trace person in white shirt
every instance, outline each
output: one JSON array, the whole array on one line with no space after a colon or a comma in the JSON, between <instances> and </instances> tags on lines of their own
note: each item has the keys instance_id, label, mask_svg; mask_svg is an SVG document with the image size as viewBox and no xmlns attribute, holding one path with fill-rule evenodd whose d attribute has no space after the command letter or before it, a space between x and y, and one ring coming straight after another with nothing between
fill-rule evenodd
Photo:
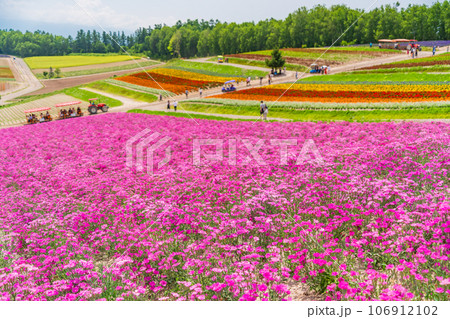
<instances>
[{"instance_id":1,"label":"person in white shirt","mask_svg":"<svg viewBox=\"0 0 450 319\"><path fill-rule=\"evenodd\" d=\"M176 113L177 109L178 103L175 99L174 104L174 110Z\"/></svg>"},{"instance_id":2,"label":"person in white shirt","mask_svg":"<svg viewBox=\"0 0 450 319\"><path fill-rule=\"evenodd\" d=\"M267 105L263 102L265 101L261 101L260 108L260 112L263 117L265 121L267 121L268 109Z\"/></svg>"}]
</instances>

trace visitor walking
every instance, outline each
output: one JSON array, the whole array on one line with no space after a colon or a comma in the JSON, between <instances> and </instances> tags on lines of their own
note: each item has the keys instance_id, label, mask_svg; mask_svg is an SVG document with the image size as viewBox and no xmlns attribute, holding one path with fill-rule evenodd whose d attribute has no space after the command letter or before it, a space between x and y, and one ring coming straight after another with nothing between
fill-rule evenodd
<instances>
[{"instance_id":1,"label":"visitor walking","mask_svg":"<svg viewBox=\"0 0 450 319\"><path fill-rule=\"evenodd\" d=\"M175 99L174 104L174 110L176 113L177 109L178 103Z\"/></svg>"},{"instance_id":2,"label":"visitor walking","mask_svg":"<svg viewBox=\"0 0 450 319\"><path fill-rule=\"evenodd\" d=\"M186 89L185 93L186 97L187 100L188 98L188 93L189 93L187 89Z\"/></svg>"},{"instance_id":3,"label":"visitor walking","mask_svg":"<svg viewBox=\"0 0 450 319\"><path fill-rule=\"evenodd\" d=\"M167 103L167 110L170 110L170 100L168 100Z\"/></svg>"},{"instance_id":4,"label":"visitor walking","mask_svg":"<svg viewBox=\"0 0 450 319\"><path fill-rule=\"evenodd\" d=\"M261 101L260 108L260 114L262 115L264 120L267 121L268 109L267 105L263 102L265 101Z\"/></svg>"},{"instance_id":5,"label":"visitor walking","mask_svg":"<svg viewBox=\"0 0 450 319\"><path fill-rule=\"evenodd\" d=\"M436 46L433 46L432 53L433 57L435 55L436 51Z\"/></svg>"},{"instance_id":6,"label":"visitor walking","mask_svg":"<svg viewBox=\"0 0 450 319\"><path fill-rule=\"evenodd\" d=\"M162 101L163 97L161 93L159 97L160 101Z\"/></svg>"},{"instance_id":7,"label":"visitor walking","mask_svg":"<svg viewBox=\"0 0 450 319\"><path fill-rule=\"evenodd\" d=\"M199 93L201 99L202 97L202 88L199 88Z\"/></svg>"},{"instance_id":8,"label":"visitor walking","mask_svg":"<svg viewBox=\"0 0 450 319\"><path fill-rule=\"evenodd\" d=\"M260 85L262 86L263 77L258 78L260 79Z\"/></svg>"},{"instance_id":9,"label":"visitor walking","mask_svg":"<svg viewBox=\"0 0 450 319\"><path fill-rule=\"evenodd\" d=\"M298 78L298 71L296 71L295 76L296 81Z\"/></svg>"}]
</instances>

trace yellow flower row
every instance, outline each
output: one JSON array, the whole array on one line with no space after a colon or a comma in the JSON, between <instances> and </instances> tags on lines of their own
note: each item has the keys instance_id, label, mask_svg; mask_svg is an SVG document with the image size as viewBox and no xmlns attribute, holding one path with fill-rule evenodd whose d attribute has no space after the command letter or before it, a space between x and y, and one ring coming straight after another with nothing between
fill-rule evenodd
<instances>
[{"instance_id":1,"label":"yellow flower row","mask_svg":"<svg viewBox=\"0 0 450 319\"><path fill-rule=\"evenodd\" d=\"M208 75L197 73L181 70L173 69L160 68L156 69L150 71L153 73L155 73L163 75L170 76L187 79L196 81L217 82L225 82L231 80L242 81L242 79L238 78L234 78L215 76Z\"/></svg>"},{"instance_id":2,"label":"yellow flower row","mask_svg":"<svg viewBox=\"0 0 450 319\"><path fill-rule=\"evenodd\" d=\"M396 85L390 85L382 84L378 85L370 84L366 85L344 84L279 84L270 86L270 88L275 89L288 89L302 91L334 91L332 92L341 91L362 91L385 92L406 92L429 91L442 92L446 91L450 91L450 85L418 85L414 84Z\"/></svg>"}]
</instances>

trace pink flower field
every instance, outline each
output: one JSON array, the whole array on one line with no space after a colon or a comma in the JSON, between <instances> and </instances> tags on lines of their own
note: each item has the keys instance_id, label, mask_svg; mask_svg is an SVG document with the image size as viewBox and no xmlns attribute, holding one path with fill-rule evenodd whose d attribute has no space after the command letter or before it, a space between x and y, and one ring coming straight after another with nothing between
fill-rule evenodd
<instances>
[{"instance_id":1,"label":"pink flower field","mask_svg":"<svg viewBox=\"0 0 450 319\"><path fill-rule=\"evenodd\" d=\"M450 300L450 207L448 185L450 162L450 125L442 123L262 123L195 120L139 114L108 114L72 120L0 130L0 300L294 300L298 298L333 300ZM171 161L153 175L126 168L126 141L146 128L170 137ZM193 165L193 141L197 139L224 139L224 160ZM306 139L313 140L324 161L320 164L311 160L296 164L296 159ZM298 146L289 146L288 163L280 164L280 146L270 144L269 139L298 138ZM246 139L254 145L261 139L267 142L258 150L262 161L248 160L250 154L240 141ZM235 166L228 159L229 139L237 140L237 161ZM298 290L310 292L306 297L294 294ZM204 146L204 152L213 152L212 147ZM157 158L165 154L162 148Z\"/></svg>"}]
</instances>

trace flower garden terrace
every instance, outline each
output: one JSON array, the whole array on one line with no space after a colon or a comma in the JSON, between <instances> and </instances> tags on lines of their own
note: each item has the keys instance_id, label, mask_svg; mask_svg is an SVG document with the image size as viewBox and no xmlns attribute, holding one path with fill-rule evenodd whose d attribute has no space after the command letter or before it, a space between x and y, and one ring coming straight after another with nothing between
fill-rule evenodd
<instances>
[{"instance_id":1,"label":"flower garden terrace","mask_svg":"<svg viewBox=\"0 0 450 319\"><path fill-rule=\"evenodd\" d=\"M218 95L207 97L213 99L240 100L294 102L348 103L378 103L407 102L411 103L418 102L425 102L448 101L450 97L450 85L446 83L420 84L421 83L399 84L376 84L360 83L356 84L338 83L308 83L290 84L288 83L244 90Z\"/></svg>"},{"instance_id":2,"label":"flower garden terrace","mask_svg":"<svg viewBox=\"0 0 450 319\"><path fill-rule=\"evenodd\" d=\"M448 185L450 125L442 123L332 123L262 123L209 121L185 119L134 114L107 114L70 121L61 121L38 126L4 129L0 131L0 234L0 297L4 300L290 300L292 288L300 284L316 294L314 298L333 300L448 300L450 295L449 252L449 216ZM168 137L173 160L153 175L126 169L126 141L147 128ZM196 138L223 139L225 161L193 165L193 142ZM320 165L308 159L297 164L296 160L306 140L312 140L324 162ZM299 142L288 147L289 155L285 164L279 163L280 147L269 141L282 137L295 139ZM262 140L258 153L263 161L246 161L251 155L247 145L257 145ZM227 151L233 139L236 146L236 165L230 164ZM213 148L205 146L202 152L214 152ZM154 158L165 154L163 148Z\"/></svg>"},{"instance_id":3,"label":"flower garden terrace","mask_svg":"<svg viewBox=\"0 0 450 319\"><path fill-rule=\"evenodd\" d=\"M155 89L165 93L183 94L186 91L197 91L200 89L207 89L221 86L226 82L230 80L234 80L238 82L243 82L248 77L260 77L265 76L267 72L252 70L248 70L226 65L216 65L208 63L202 63L187 61L175 61L170 63L165 67L152 70L145 72L137 73L117 78L120 82L142 87Z\"/></svg>"}]
</instances>

